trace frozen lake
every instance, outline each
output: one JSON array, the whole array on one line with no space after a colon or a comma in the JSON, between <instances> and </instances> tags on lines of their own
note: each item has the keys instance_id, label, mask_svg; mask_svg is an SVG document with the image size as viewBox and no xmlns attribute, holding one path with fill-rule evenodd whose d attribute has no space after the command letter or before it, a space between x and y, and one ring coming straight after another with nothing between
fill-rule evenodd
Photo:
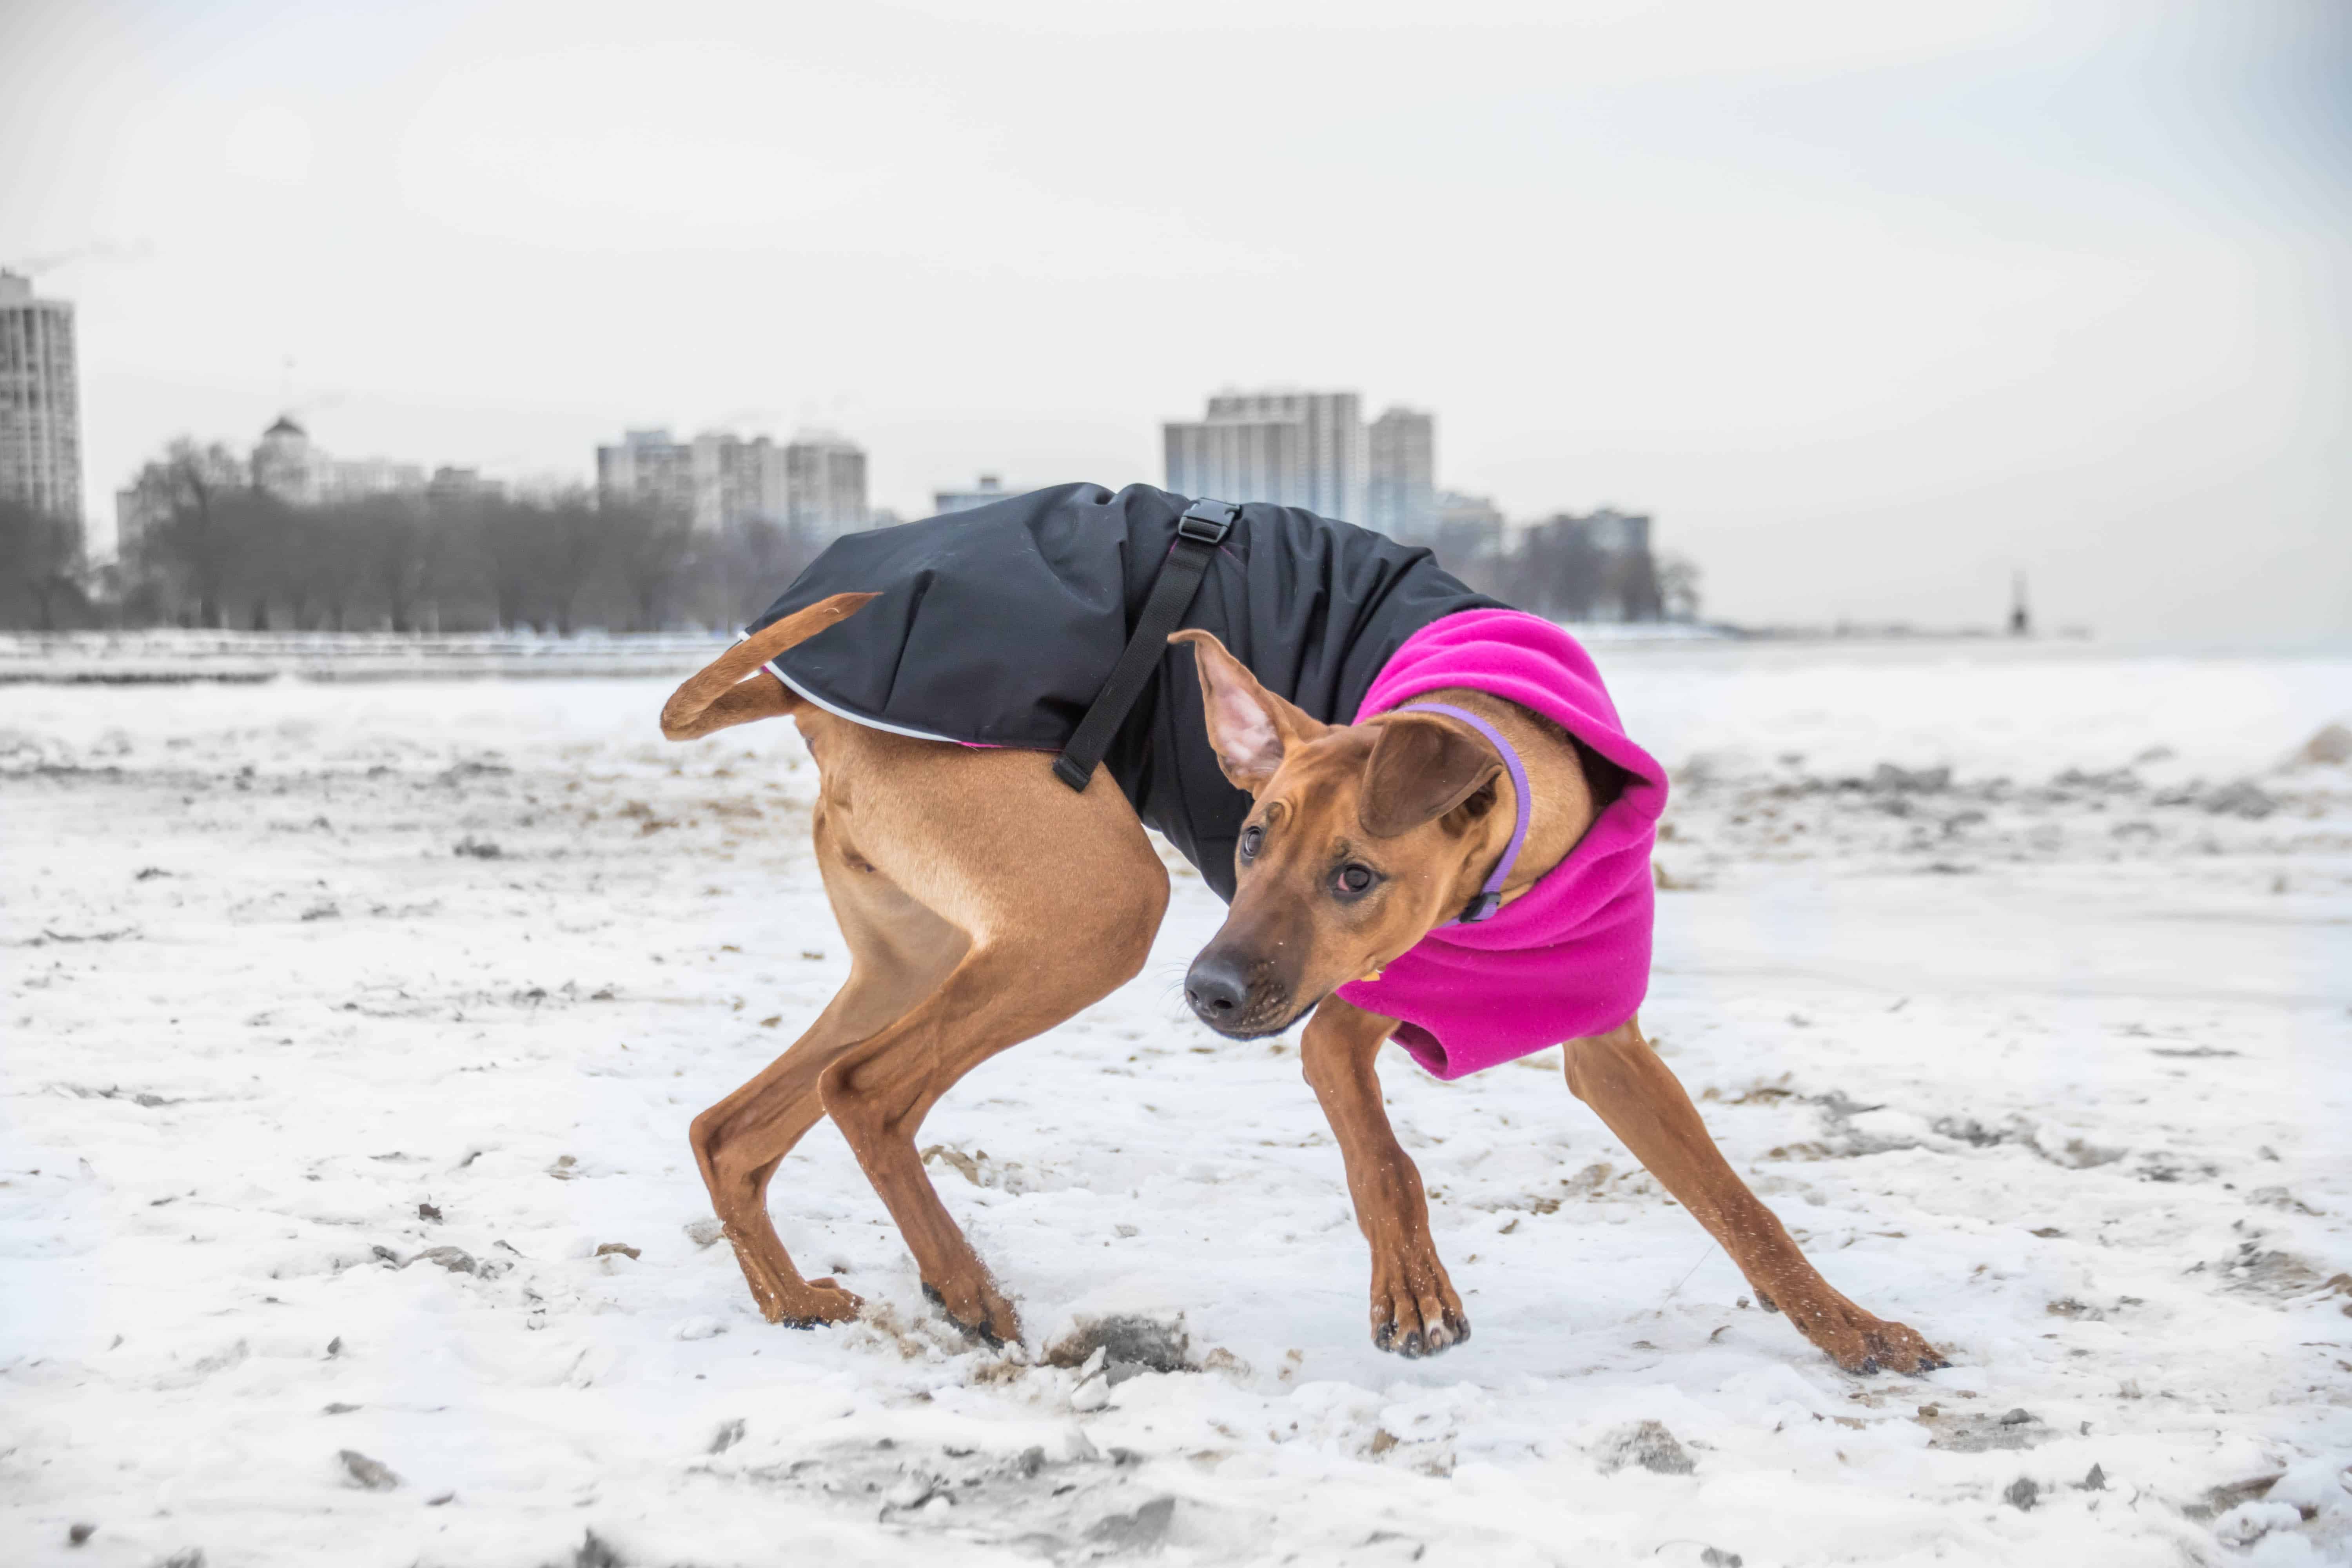
<instances>
[{"instance_id":1,"label":"frozen lake","mask_svg":"<svg viewBox=\"0 0 2352 1568\"><path fill-rule=\"evenodd\" d=\"M764 1325L728 1251L690 1233L708 1214L684 1140L688 1120L790 1043L846 969L805 843L813 771L786 723L667 747L653 729L667 678L0 688L0 1534L8 1562L150 1565L194 1547L221 1564L1088 1561L1151 1550L1172 1563L2340 1563L2352 1549L2352 766L2296 760L2323 725L2352 722L2352 658L2127 656L2089 646L1626 646L1600 650L1631 731L1675 770L1648 1026L1729 1154L1847 1295L1926 1332L1957 1364L1926 1377L1849 1377L1753 1305L1738 1273L1564 1088L1556 1053L1444 1086L1391 1052L1383 1079L1476 1339L1424 1363L1381 1355L1365 1334L1366 1253L1294 1043L1225 1043L1188 1020L1176 983L1222 909L1187 869L1147 973L1069 1025L982 1066L926 1124L934 1179L1045 1348L1086 1317L1132 1312L1181 1327L1194 1370L1127 1377L1101 1410L1073 1410L1075 1373L966 1345L926 1306L905 1250L838 1137L821 1127L777 1175L771 1204L794 1257L866 1298L864 1322L803 1333ZM1624 1463L1625 1434L1644 1421L1670 1431L1688 1466Z\"/></svg>"}]
</instances>

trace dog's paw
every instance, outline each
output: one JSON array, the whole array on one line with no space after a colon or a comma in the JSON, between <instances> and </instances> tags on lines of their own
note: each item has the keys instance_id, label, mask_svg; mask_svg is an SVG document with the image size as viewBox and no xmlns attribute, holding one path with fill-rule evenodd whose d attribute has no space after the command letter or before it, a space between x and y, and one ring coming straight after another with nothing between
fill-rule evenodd
<instances>
[{"instance_id":1,"label":"dog's paw","mask_svg":"<svg viewBox=\"0 0 2352 1568\"><path fill-rule=\"evenodd\" d=\"M769 1321L783 1326L808 1331L823 1324L848 1321L857 1318L863 1308L862 1299L840 1286L829 1277L806 1281L799 1290L777 1295L772 1309L765 1300L761 1304Z\"/></svg>"},{"instance_id":2,"label":"dog's paw","mask_svg":"<svg viewBox=\"0 0 2352 1568\"><path fill-rule=\"evenodd\" d=\"M961 1331L995 1350L1022 1340L1017 1312L991 1284L984 1281L941 1289L925 1281L922 1286L923 1292Z\"/></svg>"},{"instance_id":3,"label":"dog's paw","mask_svg":"<svg viewBox=\"0 0 2352 1568\"><path fill-rule=\"evenodd\" d=\"M803 1329L856 1319L862 1309L862 1300L828 1277L807 1282L799 1279L779 1249L757 1236L728 1225L723 1232L732 1247L757 1307L769 1323Z\"/></svg>"},{"instance_id":4,"label":"dog's paw","mask_svg":"<svg viewBox=\"0 0 2352 1568\"><path fill-rule=\"evenodd\" d=\"M1437 1354L1471 1338L1469 1319L1444 1268L1432 1252L1424 1251L1409 1261L1401 1258L1384 1267L1376 1263L1370 1306L1371 1339L1378 1349L1412 1358Z\"/></svg>"},{"instance_id":5,"label":"dog's paw","mask_svg":"<svg viewBox=\"0 0 2352 1568\"><path fill-rule=\"evenodd\" d=\"M1919 1333L1903 1323L1879 1319L1841 1300L1814 1313L1790 1310L1790 1320L1844 1371L1865 1376L1885 1370L1910 1375L1948 1367L1951 1363Z\"/></svg>"}]
</instances>

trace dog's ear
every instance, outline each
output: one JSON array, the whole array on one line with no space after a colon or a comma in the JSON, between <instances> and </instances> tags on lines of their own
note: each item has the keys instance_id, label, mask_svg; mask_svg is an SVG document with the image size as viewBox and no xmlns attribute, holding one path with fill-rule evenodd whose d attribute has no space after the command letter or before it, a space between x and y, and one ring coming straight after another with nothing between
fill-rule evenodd
<instances>
[{"instance_id":1,"label":"dog's ear","mask_svg":"<svg viewBox=\"0 0 2352 1568\"><path fill-rule=\"evenodd\" d=\"M1190 643L1193 647L1203 699L1206 728L1222 772L1236 787L1256 794L1279 768L1287 747L1323 733L1328 729L1286 700L1265 690L1249 670L1230 654L1214 636L1203 630L1189 629L1171 634L1170 643Z\"/></svg>"},{"instance_id":2,"label":"dog's ear","mask_svg":"<svg viewBox=\"0 0 2352 1568\"><path fill-rule=\"evenodd\" d=\"M1381 722L1370 756L1366 763L1357 806L1363 830L1376 837L1391 837L1460 806L1499 776L1504 764L1492 744L1468 726L1437 714L1398 714Z\"/></svg>"}]
</instances>

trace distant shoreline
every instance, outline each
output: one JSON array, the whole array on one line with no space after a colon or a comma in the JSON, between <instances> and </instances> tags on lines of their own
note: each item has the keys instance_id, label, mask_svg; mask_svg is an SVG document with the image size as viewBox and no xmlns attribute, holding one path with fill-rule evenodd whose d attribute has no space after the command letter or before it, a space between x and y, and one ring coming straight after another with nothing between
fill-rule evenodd
<instances>
[{"instance_id":1,"label":"distant shoreline","mask_svg":"<svg viewBox=\"0 0 2352 1568\"><path fill-rule=\"evenodd\" d=\"M720 633L440 634L212 631L167 629L0 634L0 687L29 685L139 686L255 685L279 679L323 683L403 681L683 679L734 640ZM1744 627L1722 623L1570 624L1567 629L1598 651L1617 658L1658 656L1951 653L2005 657L2352 658L2352 645L2334 643L2292 646L2102 641L2081 629L2024 638L1988 630L1859 626L1844 628Z\"/></svg>"}]
</instances>

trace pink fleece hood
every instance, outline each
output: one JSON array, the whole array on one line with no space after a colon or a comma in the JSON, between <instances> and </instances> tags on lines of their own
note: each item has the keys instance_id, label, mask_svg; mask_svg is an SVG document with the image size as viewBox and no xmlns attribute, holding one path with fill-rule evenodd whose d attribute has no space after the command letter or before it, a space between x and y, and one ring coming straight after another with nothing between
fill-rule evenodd
<instances>
[{"instance_id":1,"label":"pink fleece hood","mask_svg":"<svg viewBox=\"0 0 2352 1568\"><path fill-rule=\"evenodd\" d=\"M1381 979L1343 984L1338 994L1360 1008L1401 1020L1392 1037L1435 1077L1452 1079L1574 1038L1607 1032L1633 1016L1645 995L1652 950L1654 896L1651 858L1668 785L1664 769L1627 737L1590 655L1562 628L1522 611L1470 610L1439 619L1412 636L1381 669L1355 719L1360 721L1443 688L1486 691L1551 719L1630 775L1627 786L1559 865L1486 921L1440 926L1384 969Z\"/></svg>"}]
</instances>

